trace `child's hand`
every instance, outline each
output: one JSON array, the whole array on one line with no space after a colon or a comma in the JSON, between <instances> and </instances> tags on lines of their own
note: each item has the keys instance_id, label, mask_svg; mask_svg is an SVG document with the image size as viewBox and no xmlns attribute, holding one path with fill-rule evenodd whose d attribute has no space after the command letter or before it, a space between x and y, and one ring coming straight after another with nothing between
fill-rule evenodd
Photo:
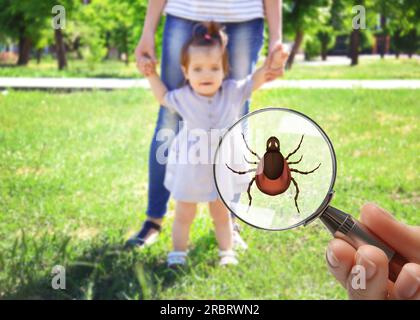
<instances>
[{"instance_id":1,"label":"child's hand","mask_svg":"<svg viewBox=\"0 0 420 320\"><path fill-rule=\"evenodd\" d=\"M153 60L147 57L142 57L138 60L137 65L137 67L141 74L142 74L146 77L149 77L155 74L156 74L156 65L153 61Z\"/></svg>"},{"instance_id":2,"label":"child's hand","mask_svg":"<svg viewBox=\"0 0 420 320\"><path fill-rule=\"evenodd\" d=\"M274 46L266 61L265 65L267 69L266 78L267 81L270 81L280 76L283 76L284 72L285 65L289 56L290 55L286 52L281 44Z\"/></svg>"}]
</instances>

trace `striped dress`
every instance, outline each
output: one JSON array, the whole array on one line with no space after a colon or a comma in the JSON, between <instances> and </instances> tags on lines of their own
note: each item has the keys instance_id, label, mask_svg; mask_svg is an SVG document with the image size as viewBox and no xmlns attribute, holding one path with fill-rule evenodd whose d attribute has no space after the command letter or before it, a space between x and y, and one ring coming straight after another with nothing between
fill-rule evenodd
<instances>
[{"instance_id":1,"label":"striped dress","mask_svg":"<svg viewBox=\"0 0 420 320\"><path fill-rule=\"evenodd\" d=\"M264 11L263 0L168 0L165 7L164 12L171 15L182 18L195 21L214 21L222 23L237 22L249 21L258 18L264 18Z\"/></svg>"}]
</instances>

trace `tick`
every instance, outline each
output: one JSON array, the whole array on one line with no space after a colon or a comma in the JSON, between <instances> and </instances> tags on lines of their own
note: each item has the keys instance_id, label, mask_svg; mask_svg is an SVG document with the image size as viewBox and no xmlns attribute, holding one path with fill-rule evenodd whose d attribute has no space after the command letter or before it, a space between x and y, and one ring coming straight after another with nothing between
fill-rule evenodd
<instances>
[{"instance_id":1,"label":"tick","mask_svg":"<svg viewBox=\"0 0 420 320\"><path fill-rule=\"evenodd\" d=\"M266 142L266 152L262 158L248 146L244 134L242 133L243 139L247 148L251 153L253 155L258 158L258 161L248 161L244 155L244 158L247 163L257 165L257 167L246 171L237 171L231 168L226 164L227 168L237 174L246 174L252 172L256 173L250 182L248 186L247 192L249 200L249 208L252 202L251 189L254 182L255 182L259 190L263 193L271 196L275 196L283 193L288 190L291 183L293 183L296 191L294 200L297 211L301 213L297 202L299 193L300 192L298 184L292 175L292 173L307 175L316 171L321 165L321 163L315 168L309 171L301 171L290 167L290 165L299 164L303 158L303 154L298 161L288 161L290 157L300 149L304 136L303 134L297 147L285 157L283 155L280 150L280 142L278 138L272 135Z\"/></svg>"}]
</instances>

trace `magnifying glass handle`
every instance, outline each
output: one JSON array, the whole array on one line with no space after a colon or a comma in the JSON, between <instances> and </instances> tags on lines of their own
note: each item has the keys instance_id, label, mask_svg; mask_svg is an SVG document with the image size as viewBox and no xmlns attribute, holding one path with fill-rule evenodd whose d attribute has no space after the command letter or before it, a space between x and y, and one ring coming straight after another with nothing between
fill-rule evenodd
<instances>
[{"instance_id":1,"label":"magnifying glass handle","mask_svg":"<svg viewBox=\"0 0 420 320\"><path fill-rule=\"evenodd\" d=\"M350 215L330 206L329 205L320 217L321 221L326 225L334 237L342 239L349 243L356 249L365 244L373 245L383 250L387 256L389 261L389 279L394 282L395 282L404 264L408 263L409 261L403 257L382 240L371 232L368 228Z\"/></svg>"}]
</instances>

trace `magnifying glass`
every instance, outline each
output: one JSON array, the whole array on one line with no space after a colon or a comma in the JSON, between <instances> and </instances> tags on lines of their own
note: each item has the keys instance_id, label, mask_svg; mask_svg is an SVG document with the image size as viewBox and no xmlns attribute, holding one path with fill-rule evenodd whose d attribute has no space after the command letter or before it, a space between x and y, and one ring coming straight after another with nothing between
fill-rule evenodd
<instances>
[{"instance_id":1,"label":"magnifying glass","mask_svg":"<svg viewBox=\"0 0 420 320\"><path fill-rule=\"evenodd\" d=\"M343 239L356 248L364 244L374 245L383 250L389 259L389 279L395 281L404 264L408 261L370 231L365 226L348 214L329 205L334 193L333 189L337 170L336 156L331 141L321 127L304 114L286 108L266 108L247 114L229 128L221 139L215 153L213 169L215 184L220 197L229 210L239 219L256 228L276 231L285 230L308 224L319 217L334 237Z\"/></svg>"}]
</instances>

